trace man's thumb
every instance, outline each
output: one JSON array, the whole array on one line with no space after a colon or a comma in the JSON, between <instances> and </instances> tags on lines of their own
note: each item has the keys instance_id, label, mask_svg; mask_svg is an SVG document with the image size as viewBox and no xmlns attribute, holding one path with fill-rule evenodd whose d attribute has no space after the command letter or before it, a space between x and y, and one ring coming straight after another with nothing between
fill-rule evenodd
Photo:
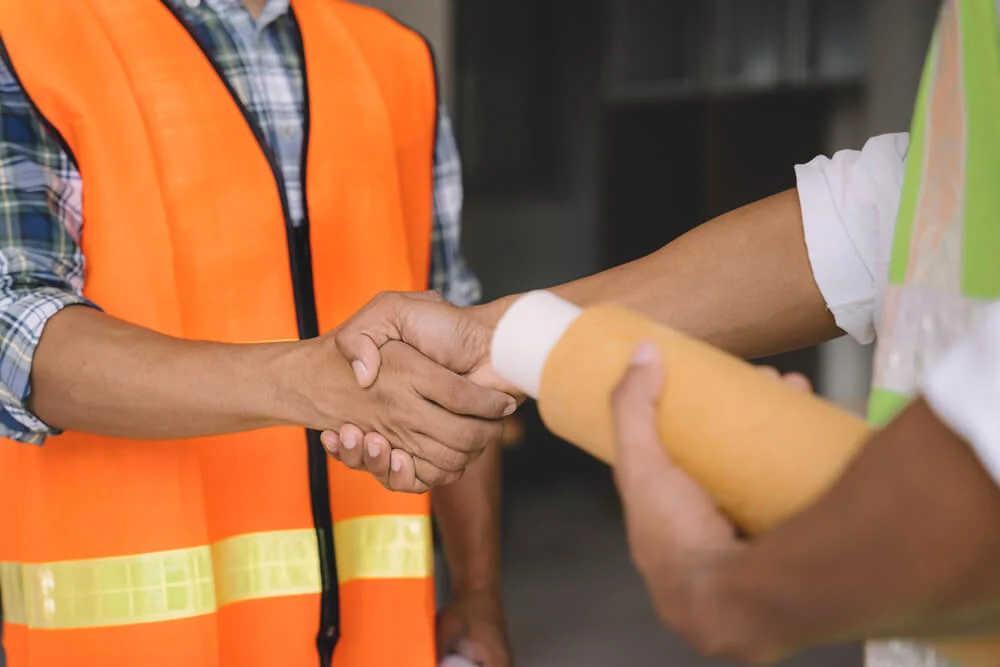
<instances>
[{"instance_id":1,"label":"man's thumb","mask_svg":"<svg viewBox=\"0 0 1000 667\"><path fill-rule=\"evenodd\" d=\"M335 335L335 340L338 348L342 355L350 362L357 381L362 388L366 388L372 385L378 377L381 359L379 346L365 331L347 330L340 330Z\"/></svg>"},{"instance_id":2,"label":"man's thumb","mask_svg":"<svg viewBox=\"0 0 1000 667\"><path fill-rule=\"evenodd\" d=\"M657 429L657 404L663 388L663 376L662 359L658 349L651 343L643 342L636 347L625 375L613 394L611 401L615 430L618 467L623 471L630 469L634 461L641 469L661 457L666 461Z\"/></svg>"}]
</instances>

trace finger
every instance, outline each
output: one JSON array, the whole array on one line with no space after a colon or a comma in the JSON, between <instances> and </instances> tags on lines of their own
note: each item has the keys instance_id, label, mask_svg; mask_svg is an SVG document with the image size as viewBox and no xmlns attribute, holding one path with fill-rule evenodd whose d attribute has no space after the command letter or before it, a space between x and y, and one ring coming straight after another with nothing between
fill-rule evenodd
<instances>
[{"instance_id":1,"label":"finger","mask_svg":"<svg viewBox=\"0 0 1000 667\"><path fill-rule=\"evenodd\" d=\"M500 417L516 403L511 397L476 386L435 363L405 344L394 342L383 347L384 355L412 389L404 400L407 406L405 417L399 409L397 419L405 431L414 435L416 439L405 437L403 442L393 442L394 447L401 447L412 454L429 462L438 468L450 471L458 471L468 465L470 456L479 454L486 447L499 441L503 428ZM481 419L455 414L437 403L438 400L459 409L462 399L458 394L466 390L479 396L472 401L481 400L483 391L487 392L485 401L496 401L492 408L498 419ZM484 406L477 406L476 410L489 411Z\"/></svg>"},{"instance_id":2,"label":"finger","mask_svg":"<svg viewBox=\"0 0 1000 667\"><path fill-rule=\"evenodd\" d=\"M364 470L364 454L363 449L364 434L359 427L352 424L346 424L341 427L339 435L341 442L340 454L342 462L348 467L355 470Z\"/></svg>"},{"instance_id":3,"label":"finger","mask_svg":"<svg viewBox=\"0 0 1000 667\"><path fill-rule=\"evenodd\" d=\"M503 435L504 425L502 420L485 420L455 415L432 403L418 407L414 417L413 436L406 444L406 449L415 455L447 471L457 472L462 470L483 453L488 447L499 443Z\"/></svg>"},{"instance_id":4,"label":"finger","mask_svg":"<svg viewBox=\"0 0 1000 667\"><path fill-rule=\"evenodd\" d=\"M410 298L420 300L443 303L445 300L443 296L440 292L431 290L420 292L413 292L405 294Z\"/></svg>"},{"instance_id":5,"label":"finger","mask_svg":"<svg viewBox=\"0 0 1000 667\"><path fill-rule=\"evenodd\" d=\"M413 460L416 479L423 484L429 489L433 489L451 484L458 481L464 473L464 468L459 471L446 471L439 468L419 457L415 457Z\"/></svg>"},{"instance_id":6,"label":"finger","mask_svg":"<svg viewBox=\"0 0 1000 667\"><path fill-rule=\"evenodd\" d=\"M461 426L455 427L447 422L466 418L457 418L440 409L432 406L443 415L436 420L420 419L423 428L435 434L425 433L418 428L401 433L401 442L395 444L396 448L407 452L416 460L422 460L444 473L460 473L480 455L485 446L474 440L469 440L470 436L463 435L461 441L457 438L451 439L439 433L461 430ZM418 478L434 486L439 485L433 479L419 474L422 468L418 468ZM469 448L464 452L460 447ZM474 434L473 438L482 437Z\"/></svg>"},{"instance_id":7,"label":"finger","mask_svg":"<svg viewBox=\"0 0 1000 667\"><path fill-rule=\"evenodd\" d=\"M419 302L429 306L440 304L442 308L447 309L442 296L435 292L427 292L407 294L392 292L386 292L376 296L357 313L338 328L333 337L340 352L350 362L359 385L366 389L377 380L381 365L380 347L392 340L405 340L421 347L429 345L433 347L442 336L438 331L442 326L445 331L450 327L454 329L454 322L446 321L431 329L426 340L419 340L422 330L427 329L428 318L424 317L414 321L413 313L415 304ZM438 320L447 310L434 310L431 314L438 314Z\"/></svg>"},{"instance_id":8,"label":"finger","mask_svg":"<svg viewBox=\"0 0 1000 667\"><path fill-rule=\"evenodd\" d=\"M810 381L807 377L800 373L789 373L783 378L786 383L792 387L798 390L811 393L813 389Z\"/></svg>"},{"instance_id":9,"label":"finger","mask_svg":"<svg viewBox=\"0 0 1000 667\"><path fill-rule=\"evenodd\" d=\"M759 371L766 375L775 379L780 379L781 377L780 373L775 367L769 366L758 366Z\"/></svg>"},{"instance_id":10,"label":"finger","mask_svg":"<svg viewBox=\"0 0 1000 667\"><path fill-rule=\"evenodd\" d=\"M381 293L374 298L346 322L339 327L334 335L335 342L342 355L350 362L356 378L361 387L366 388L372 385L378 377L381 364L380 347L387 341L400 339L398 320L400 302L404 297L396 293Z\"/></svg>"},{"instance_id":11,"label":"finger","mask_svg":"<svg viewBox=\"0 0 1000 667\"><path fill-rule=\"evenodd\" d=\"M660 353L652 343L641 343L636 348L625 376L614 392L611 399L614 422L617 459L615 473L623 495L627 499L644 495L648 487L672 465L662 447L657 430L657 418L656 409L663 385L663 375Z\"/></svg>"},{"instance_id":12,"label":"finger","mask_svg":"<svg viewBox=\"0 0 1000 667\"><path fill-rule=\"evenodd\" d=\"M517 409L517 400L508 394L479 385L425 358L419 362L419 371L414 379L414 389L423 397L437 404L453 414L489 419L500 419L512 415Z\"/></svg>"},{"instance_id":13,"label":"finger","mask_svg":"<svg viewBox=\"0 0 1000 667\"><path fill-rule=\"evenodd\" d=\"M468 638L464 638L459 640L456 646L457 655L464 658L473 664L478 665L488 665L490 657L487 649L483 644L475 640Z\"/></svg>"},{"instance_id":14,"label":"finger","mask_svg":"<svg viewBox=\"0 0 1000 667\"><path fill-rule=\"evenodd\" d=\"M430 489L416 478L414 459L410 454L395 448L391 453L390 460L389 487L393 490L399 492L420 494L426 492Z\"/></svg>"},{"instance_id":15,"label":"finger","mask_svg":"<svg viewBox=\"0 0 1000 667\"><path fill-rule=\"evenodd\" d=\"M391 451L388 441L380 433L370 433L364 435L364 465L368 472L384 486L388 487L389 479Z\"/></svg>"},{"instance_id":16,"label":"finger","mask_svg":"<svg viewBox=\"0 0 1000 667\"><path fill-rule=\"evenodd\" d=\"M340 455L339 451L341 446L340 438L338 433L334 431L323 431L321 434L321 441L329 456L335 460L340 461Z\"/></svg>"}]
</instances>

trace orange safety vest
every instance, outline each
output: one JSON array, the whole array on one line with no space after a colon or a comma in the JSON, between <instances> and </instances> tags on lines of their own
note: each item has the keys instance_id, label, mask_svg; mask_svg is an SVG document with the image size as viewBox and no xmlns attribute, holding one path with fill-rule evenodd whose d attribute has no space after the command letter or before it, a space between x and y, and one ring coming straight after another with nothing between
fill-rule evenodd
<instances>
[{"instance_id":1,"label":"orange safety vest","mask_svg":"<svg viewBox=\"0 0 1000 667\"><path fill-rule=\"evenodd\" d=\"M422 38L378 12L333 0L295 0L292 4L302 35L308 94L304 172L308 226L292 229L279 173L248 115L186 27L161 0L0 0L0 33L8 61L34 104L72 153L84 178L82 248L88 261L85 294L115 317L181 338L237 343L310 337L333 329L379 291L424 289L428 280L437 97L432 56ZM388 493L368 476L328 462L316 435L289 427L199 440L142 443L68 432L39 447L0 440L0 571L9 667L119 666L166 667L315 667L332 663L337 667L430 667L435 662L431 535L428 498Z\"/></svg>"}]
</instances>

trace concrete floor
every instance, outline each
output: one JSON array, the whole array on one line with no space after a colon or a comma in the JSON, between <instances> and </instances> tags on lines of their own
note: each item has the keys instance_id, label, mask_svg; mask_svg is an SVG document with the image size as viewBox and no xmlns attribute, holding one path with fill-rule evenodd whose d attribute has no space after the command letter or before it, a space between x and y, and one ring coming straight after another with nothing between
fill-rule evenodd
<instances>
[{"instance_id":1,"label":"concrete floor","mask_svg":"<svg viewBox=\"0 0 1000 667\"><path fill-rule=\"evenodd\" d=\"M630 565L621 521L610 485L600 475L580 478L571 475L553 485L519 488L508 476L508 529L505 558L506 593L512 638L518 667L648 667L668 665L672 667L723 666L731 663L699 659L659 623L648 602L640 580ZM784 663L788 667L854 667L861 664L861 652L856 646L814 652Z\"/></svg>"}]
</instances>

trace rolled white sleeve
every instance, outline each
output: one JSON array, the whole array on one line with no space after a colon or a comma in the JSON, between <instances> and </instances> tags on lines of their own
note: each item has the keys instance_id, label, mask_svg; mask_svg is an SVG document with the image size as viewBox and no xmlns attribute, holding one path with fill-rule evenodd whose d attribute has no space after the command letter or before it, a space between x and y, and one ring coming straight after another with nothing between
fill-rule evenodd
<instances>
[{"instance_id":1,"label":"rolled white sleeve","mask_svg":"<svg viewBox=\"0 0 1000 667\"><path fill-rule=\"evenodd\" d=\"M860 151L848 150L839 151L831 158L820 156L805 164L796 166L797 187L808 254L816 282L839 328L866 345L875 339L876 318L887 273L892 239L902 186L908 134L883 134L870 139Z\"/></svg>"},{"instance_id":2,"label":"rolled white sleeve","mask_svg":"<svg viewBox=\"0 0 1000 667\"><path fill-rule=\"evenodd\" d=\"M1000 302L987 308L985 315L973 330L952 347L938 364L932 368L925 379L923 393L931 408L952 430L970 444L994 479L1000 482Z\"/></svg>"}]
</instances>

